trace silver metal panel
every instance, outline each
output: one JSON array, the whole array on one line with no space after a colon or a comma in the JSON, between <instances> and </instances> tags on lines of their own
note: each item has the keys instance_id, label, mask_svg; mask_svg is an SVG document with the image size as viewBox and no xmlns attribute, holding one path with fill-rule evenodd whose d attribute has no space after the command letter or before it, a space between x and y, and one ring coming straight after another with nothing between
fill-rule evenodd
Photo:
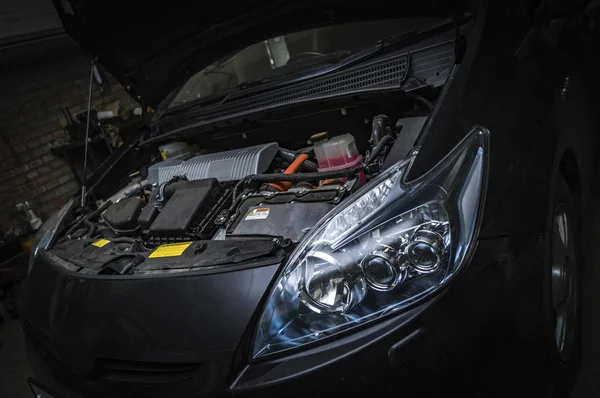
<instances>
[{"instance_id":1,"label":"silver metal panel","mask_svg":"<svg viewBox=\"0 0 600 398\"><path fill-rule=\"evenodd\" d=\"M163 167L159 168L158 177L159 183L167 181L177 175L181 176L185 176L190 180L197 180L207 178L215 178L221 181L232 181L239 180L250 174L259 174L265 172L274 158L279 148L278 143L269 143L256 146L217 153L196 156L179 165Z\"/></svg>"},{"instance_id":2,"label":"silver metal panel","mask_svg":"<svg viewBox=\"0 0 600 398\"><path fill-rule=\"evenodd\" d=\"M151 165L148 169L148 181L152 184L157 184L159 181L159 171L164 168L171 166L171 167L176 166L176 167L184 163L184 160L168 159Z\"/></svg>"}]
</instances>

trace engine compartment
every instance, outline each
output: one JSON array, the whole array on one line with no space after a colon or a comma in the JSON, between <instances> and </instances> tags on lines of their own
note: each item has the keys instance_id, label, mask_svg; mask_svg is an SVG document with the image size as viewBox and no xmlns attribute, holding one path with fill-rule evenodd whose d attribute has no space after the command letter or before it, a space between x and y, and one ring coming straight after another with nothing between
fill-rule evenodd
<instances>
[{"instance_id":1,"label":"engine compartment","mask_svg":"<svg viewBox=\"0 0 600 398\"><path fill-rule=\"evenodd\" d=\"M379 174L393 146L409 142L411 148L426 121L438 91L430 89L428 99L416 94L392 93L362 103L355 101L353 105L324 107L321 112L312 112L287 118L264 119L261 124L269 127L242 131L238 126L230 126L229 135L219 141L222 150L207 145L202 138L163 143L159 148L150 148L156 160L139 170L127 185L105 200L72 211L50 254L70 264L75 271L88 274L119 275L202 270L244 265L286 256L314 225L359 188ZM292 132L316 119L328 121L300 135ZM281 130L277 141L270 141L273 124ZM237 147L241 139L253 145ZM331 121L348 119L336 127Z\"/></svg>"}]
</instances>

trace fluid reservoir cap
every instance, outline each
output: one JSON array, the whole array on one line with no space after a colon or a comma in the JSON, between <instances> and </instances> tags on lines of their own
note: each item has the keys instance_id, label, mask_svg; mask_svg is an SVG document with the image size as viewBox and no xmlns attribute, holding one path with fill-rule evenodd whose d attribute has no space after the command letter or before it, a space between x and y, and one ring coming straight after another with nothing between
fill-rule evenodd
<instances>
[{"instance_id":1,"label":"fluid reservoir cap","mask_svg":"<svg viewBox=\"0 0 600 398\"><path fill-rule=\"evenodd\" d=\"M316 134L315 134L310 137L310 141L314 144L328 139L329 137L329 136L328 132L321 132Z\"/></svg>"}]
</instances>

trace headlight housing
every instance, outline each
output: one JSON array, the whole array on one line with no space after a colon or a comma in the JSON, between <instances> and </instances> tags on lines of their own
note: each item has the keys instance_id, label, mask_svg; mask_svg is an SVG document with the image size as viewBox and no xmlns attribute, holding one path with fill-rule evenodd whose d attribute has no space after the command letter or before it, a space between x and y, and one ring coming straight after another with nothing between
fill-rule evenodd
<instances>
[{"instance_id":1,"label":"headlight housing","mask_svg":"<svg viewBox=\"0 0 600 398\"><path fill-rule=\"evenodd\" d=\"M483 204L488 162L489 134L484 128L475 128L459 145L428 173L417 180L408 183L404 180L411 161L401 162L389 169L343 204L337 207L314 227L291 255L273 288L259 321L254 343L253 354L255 358L306 344L340 332L399 310L435 292L460 270L472 249Z\"/></svg>"},{"instance_id":2,"label":"headlight housing","mask_svg":"<svg viewBox=\"0 0 600 398\"><path fill-rule=\"evenodd\" d=\"M32 246L32 251L29 259L28 274L31 270L35 259L39 253L40 249L47 249L51 243L56 233L64 218L68 213L74 203L74 199L72 199L64 205L61 209L42 224L37 233Z\"/></svg>"}]
</instances>

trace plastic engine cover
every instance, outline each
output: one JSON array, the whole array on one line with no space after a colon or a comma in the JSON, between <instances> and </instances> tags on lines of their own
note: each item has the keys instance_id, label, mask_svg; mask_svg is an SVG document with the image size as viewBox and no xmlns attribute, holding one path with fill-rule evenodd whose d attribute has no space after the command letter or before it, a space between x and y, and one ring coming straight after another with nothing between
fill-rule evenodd
<instances>
[{"instance_id":1,"label":"plastic engine cover","mask_svg":"<svg viewBox=\"0 0 600 398\"><path fill-rule=\"evenodd\" d=\"M158 167L158 184L168 181L175 176L186 176L190 181L208 178L215 178L220 181L232 181L239 180L251 174L259 174L266 171L276 155L279 148L277 142L223 152L209 154L196 156L186 161L181 164L175 165L170 164Z\"/></svg>"},{"instance_id":2,"label":"plastic engine cover","mask_svg":"<svg viewBox=\"0 0 600 398\"><path fill-rule=\"evenodd\" d=\"M192 234L201 239L207 239L214 230L213 218L218 208L219 199L223 198L224 190L216 179L206 179L201 181L188 182L180 184L151 225L149 231L152 238L161 241L175 241L188 238Z\"/></svg>"},{"instance_id":3,"label":"plastic engine cover","mask_svg":"<svg viewBox=\"0 0 600 398\"><path fill-rule=\"evenodd\" d=\"M118 232L130 232L137 229L138 226L137 219L141 211L144 204L140 198L136 197L132 197L130 198L126 198L112 205L104 212L103 217L106 222L110 225L112 229Z\"/></svg>"}]
</instances>

